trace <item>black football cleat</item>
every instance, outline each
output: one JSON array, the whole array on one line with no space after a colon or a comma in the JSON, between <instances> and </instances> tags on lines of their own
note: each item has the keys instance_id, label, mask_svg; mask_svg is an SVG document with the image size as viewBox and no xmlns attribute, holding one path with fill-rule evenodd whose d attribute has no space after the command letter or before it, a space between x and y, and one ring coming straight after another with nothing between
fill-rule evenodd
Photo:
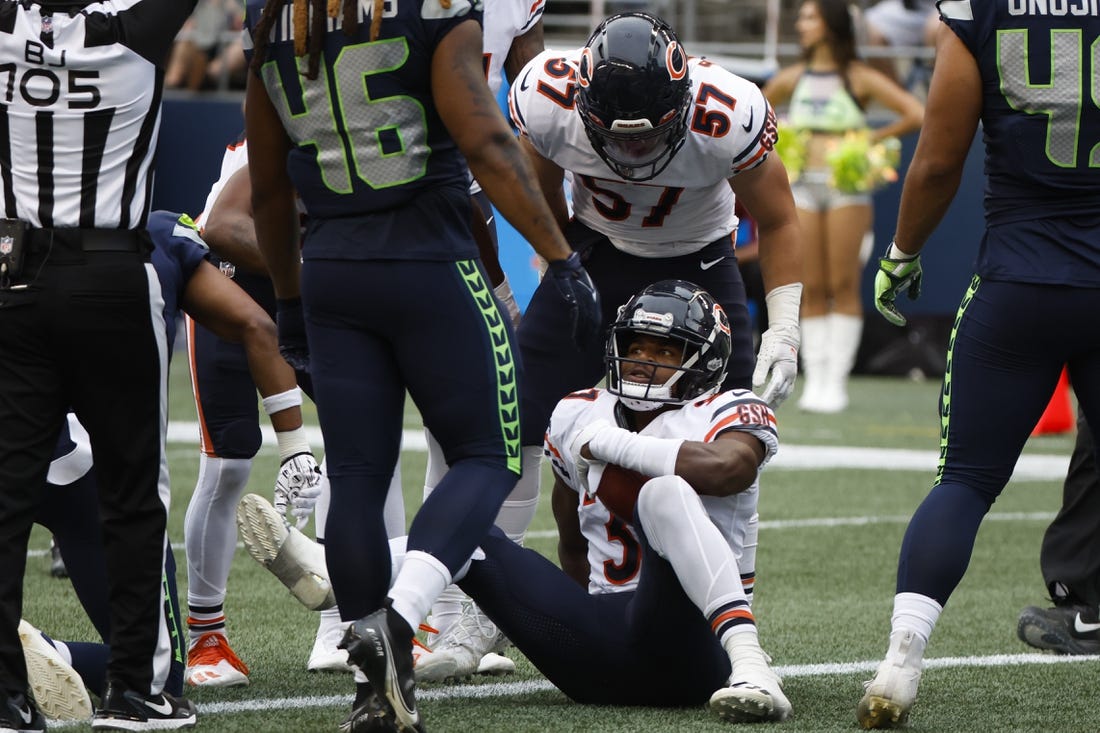
<instances>
[{"instance_id":1,"label":"black football cleat","mask_svg":"<svg viewBox=\"0 0 1100 733\"><path fill-rule=\"evenodd\" d=\"M383 705L388 708L396 724L396 729L402 733L424 733L423 721L416 707L412 651L413 631L403 618L388 605L353 622L348 628L339 646L347 650L350 662L358 667L366 675L374 689L380 692Z\"/></svg>"}]
</instances>

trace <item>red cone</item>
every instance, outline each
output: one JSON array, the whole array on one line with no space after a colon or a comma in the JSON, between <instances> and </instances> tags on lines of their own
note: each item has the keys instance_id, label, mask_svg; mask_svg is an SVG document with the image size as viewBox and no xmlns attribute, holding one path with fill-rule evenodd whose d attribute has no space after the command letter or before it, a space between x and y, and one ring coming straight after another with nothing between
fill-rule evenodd
<instances>
[{"instance_id":1,"label":"red cone","mask_svg":"<svg viewBox=\"0 0 1100 733\"><path fill-rule=\"evenodd\" d=\"M1032 436L1041 435L1062 434L1070 431L1074 428L1075 420L1070 394L1068 373L1067 369L1063 368L1054 392L1048 405L1032 432Z\"/></svg>"}]
</instances>

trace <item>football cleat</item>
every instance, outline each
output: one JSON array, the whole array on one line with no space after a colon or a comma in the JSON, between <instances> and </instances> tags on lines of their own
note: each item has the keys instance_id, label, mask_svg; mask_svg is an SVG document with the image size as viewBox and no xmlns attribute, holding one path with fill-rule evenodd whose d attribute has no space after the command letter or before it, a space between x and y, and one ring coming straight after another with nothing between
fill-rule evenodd
<instances>
[{"instance_id":1,"label":"football cleat","mask_svg":"<svg viewBox=\"0 0 1100 733\"><path fill-rule=\"evenodd\" d=\"M467 678L476 673L498 675L514 673L516 668L513 661L499 654L509 645L507 638L480 610L473 602L467 602L459 618L436 641L432 648L416 657L414 670L417 680L434 682Z\"/></svg>"},{"instance_id":2,"label":"football cleat","mask_svg":"<svg viewBox=\"0 0 1100 733\"><path fill-rule=\"evenodd\" d=\"M45 733L47 726L44 716L37 708L33 700L27 699L25 695L21 694L10 696L0 691L0 731L8 732L35 733Z\"/></svg>"},{"instance_id":3,"label":"football cleat","mask_svg":"<svg viewBox=\"0 0 1100 733\"><path fill-rule=\"evenodd\" d=\"M413 631L400 615L388 605L351 623L346 632L340 646L348 651L349 661L360 669L367 677L373 689L380 692L379 699L386 711L394 716L395 728L403 733L423 733L424 729L422 718L416 706L412 657Z\"/></svg>"},{"instance_id":4,"label":"football cleat","mask_svg":"<svg viewBox=\"0 0 1100 733\"><path fill-rule=\"evenodd\" d=\"M311 540L296 528L288 525L267 499L256 494L246 494L237 507L237 521L240 535L248 553L277 577L303 605L312 610L322 610L335 607L335 597L328 577L323 546Z\"/></svg>"},{"instance_id":5,"label":"football cleat","mask_svg":"<svg viewBox=\"0 0 1100 733\"><path fill-rule=\"evenodd\" d=\"M80 675L43 636L40 631L25 620L21 620L17 629L25 660L30 690L39 709L47 718L57 721L86 721L92 716L93 710L91 700Z\"/></svg>"},{"instance_id":6,"label":"football cleat","mask_svg":"<svg viewBox=\"0 0 1100 733\"><path fill-rule=\"evenodd\" d=\"M191 701L164 693L157 695L143 695L135 691L126 689L116 682L109 681L100 706L95 712L92 722L92 730L122 730L126 731L171 730L193 727L197 719L197 709Z\"/></svg>"},{"instance_id":7,"label":"football cleat","mask_svg":"<svg viewBox=\"0 0 1100 733\"><path fill-rule=\"evenodd\" d=\"M233 651L224 635L214 632L208 632L201 635L188 649L185 681L192 686L213 687L227 687L249 685L248 668Z\"/></svg>"},{"instance_id":8,"label":"football cleat","mask_svg":"<svg viewBox=\"0 0 1100 733\"><path fill-rule=\"evenodd\" d=\"M373 686L369 683L357 683L356 694L349 716L339 724L340 733L387 733L396 730L396 723L392 713L374 691Z\"/></svg>"},{"instance_id":9,"label":"football cleat","mask_svg":"<svg viewBox=\"0 0 1100 733\"><path fill-rule=\"evenodd\" d=\"M349 672L353 670L348 661L348 655L345 649L339 648L339 644L349 624L341 621L338 616L334 617L322 612L314 644L307 663L307 670L311 672L329 671L340 672Z\"/></svg>"},{"instance_id":10,"label":"football cleat","mask_svg":"<svg viewBox=\"0 0 1100 733\"><path fill-rule=\"evenodd\" d=\"M743 723L786 720L792 713L792 706L782 690L782 681L770 665L770 657L761 649L756 633L742 633L730 637L726 644L732 668L729 684L713 693L706 707L723 720L735 723Z\"/></svg>"},{"instance_id":11,"label":"football cleat","mask_svg":"<svg viewBox=\"0 0 1100 733\"><path fill-rule=\"evenodd\" d=\"M59 578L69 578L68 571L61 553L60 549L55 540L51 536L50 547L50 573L52 577Z\"/></svg>"},{"instance_id":12,"label":"football cleat","mask_svg":"<svg viewBox=\"0 0 1100 733\"><path fill-rule=\"evenodd\" d=\"M907 722L910 711L915 701L922 672L922 658L925 644L913 631L905 631L898 635L896 643L892 635L890 646L885 659L879 664L875 677L864 683L865 692L857 707L857 720L864 730L903 727Z\"/></svg>"},{"instance_id":13,"label":"football cleat","mask_svg":"<svg viewBox=\"0 0 1100 733\"><path fill-rule=\"evenodd\" d=\"M1057 605L1051 608L1027 607L1020 612L1017 629L1017 634L1021 641L1037 649L1048 650L1061 654L1074 655L1100 654L1100 627L1096 609L1071 605Z\"/></svg>"}]
</instances>

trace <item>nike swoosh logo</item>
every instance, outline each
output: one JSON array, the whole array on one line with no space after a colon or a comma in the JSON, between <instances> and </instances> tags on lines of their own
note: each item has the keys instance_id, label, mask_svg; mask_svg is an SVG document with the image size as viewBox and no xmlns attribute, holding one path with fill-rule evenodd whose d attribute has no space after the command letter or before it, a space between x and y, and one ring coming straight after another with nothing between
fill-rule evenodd
<instances>
[{"instance_id":1,"label":"nike swoosh logo","mask_svg":"<svg viewBox=\"0 0 1100 733\"><path fill-rule=\"evenodd\" d=\"M416 709L410 709L400 688L400 683L393 658L392 650L383 640L383 644L386 650L387 675L386 676L387 696L392 706L396 697L402 711L395 710L395 714L409 724L410 728L419 725L420 716Z\"/></svg>"},{"instance_id":2,"label":"nike swoosh logo","mask_svg":"<svg viewBox=\"0 0 1100 733\"><path fill-rule=\"evenodd\" d=\"M31 723L33 716L29 708L25 709L20 707L18 711L23 723L27 725Z\"/></svg>"},{"instance_id":3,"label":"nike swoosh logo","mask_svg":"<svg viewBox=\"0 0 1100 733\"><path fill-rule=\"evenodd\" d=\"M487 226L492 224L494 220L495 216L496 215L490 215L486 221L487 222L485 222Z\"/></svg>"},{"instance_id":4,"label":"nike swoosh logo","mask_svg":"<svg viewBox=\"0 0 1100 733\"><path fill-rule=\"evenodd\" d=\"M157 703L147 699L143 701L147 707L152 710L163 716L169 716L173 711L173 707L165 698L161 697L161 702Z\"/></svg>"},{"instance_id":5,"label":"nike swoosh logo","mask_svg":"<svg viewBox=\"0 0 1100 733\"><path fill-rule=\"evenodd\" d=\"M529 76L531 72L530 69L524 76L520 84L520 90L525 91L529 88L528 81Z\"/></svg>"},{"instance_id":6,"label":"nike swoosh logo","mask_svg":"<svg viewBox=\"0 0 1100 733\"><path fill-rule=\"evenodd\" d=\"M1074 623L1074 628L1077 633L1085 634L1100 631L1100 623L1089 623L1082 621L1080 613L1077 613Z\"/></svg>"},{"instance_id":7,"label":"nike swoosh logo","mask_svg":"<svg viewBox=\"0 0 1100 733\"><path fill-rule=\"evenodd\" d=\"M750 107L750 114L749 118L748 123L742 125L742 128L747 132L751 132L753 124L754 114L754 108Z\"/></svg>"},{"instance_id":8,"label":"nike swoosh logo","mask_svg":"<svg viewBox=\"0 0 1100 733\"><path fill-rule=\"evenodd\" d=\"M707 270L714 266L726 258L724 257L720 257L716 259L711 261L700 261L700 270Z\"/></svg>"}]
</instances>

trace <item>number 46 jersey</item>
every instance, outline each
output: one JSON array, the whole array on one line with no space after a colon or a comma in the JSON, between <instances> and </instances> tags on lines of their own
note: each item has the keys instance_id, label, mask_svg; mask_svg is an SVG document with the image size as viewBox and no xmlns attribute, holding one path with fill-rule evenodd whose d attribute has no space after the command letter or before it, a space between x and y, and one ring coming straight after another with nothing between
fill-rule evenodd
<instances>
[{"instance_id":1,"label":"number 46 jersey","mask_svg":"<svg viewBox=\"0 0 1100 733\"><path fill-rule=\"evenodd\" d=\"M545 438L544 448L556 476L568 486L582 494L578 508L580 528L588 543L589 589L591 593L619 592L633 589L637 583L641 559L638 539L632 528L611 513L599 500L599 487L604 475L604 465L595 463L589 474L589 487L596 492L595 497L585 497L575 478L577 471L568 447L585 427L600 419L625 428L618 419L620 407L618 397L600 388L571 393L561 400L553 412ZM674 438L707 443L730 430L743 431L759 439L765 448L761 469L778 451L778 438L774 414L768 405L749 390L730 390L662 413L638 434L653 437ZM758 481L748 489L728 497L700 496L707 513L729 542L735 556L740 560L746 552L756 552Z\"/></svg>"},{"instance_id":2,"label":"number 46 jersey","mask_svg":"<svg viewBox=\"0 0 1100 733\"><path fill-rule=\"evenodd\" d=\"M692 86L685 143L665 170L648 182L632 183L617 176L592 149L576 106L576 71L582 49L567 52L547 51L532 59L521 71L510 90L509 103L512 121L543 157L572 173L572 200L577 220L608 237L617 248L640 257L668 257L689 254L735 230L734 196L727 180L762 163L776 142L775 114L757 85L701 58L691 58L688 65Z\"/></svg>"},{"instance_id":3,"label":"number 46 jersey","mask_svg":"<svg viewBox=\"0 0 1100 733\"><path fill-rule=\"evenodd\" d=\"M437 112L431 90L431 61L436 48L451 29L468 20L483 22L481 0L385 0L379 37L370 41L372 2L358 2L358 29L354 37L344 33L342 11L334 18L325 18L325 31L317 79L306 78L310 55L296 57L291 0L286 0L276 18L261 75L271 100L294 145L288 157L288 172L310 217L324 219L361 215L402 207L429 189L454 185L464 192L468 185L466 164ZM250 60L256 44L253 36L266 0L247 0L245 50Z\"/></svg>"}]
</instances>

